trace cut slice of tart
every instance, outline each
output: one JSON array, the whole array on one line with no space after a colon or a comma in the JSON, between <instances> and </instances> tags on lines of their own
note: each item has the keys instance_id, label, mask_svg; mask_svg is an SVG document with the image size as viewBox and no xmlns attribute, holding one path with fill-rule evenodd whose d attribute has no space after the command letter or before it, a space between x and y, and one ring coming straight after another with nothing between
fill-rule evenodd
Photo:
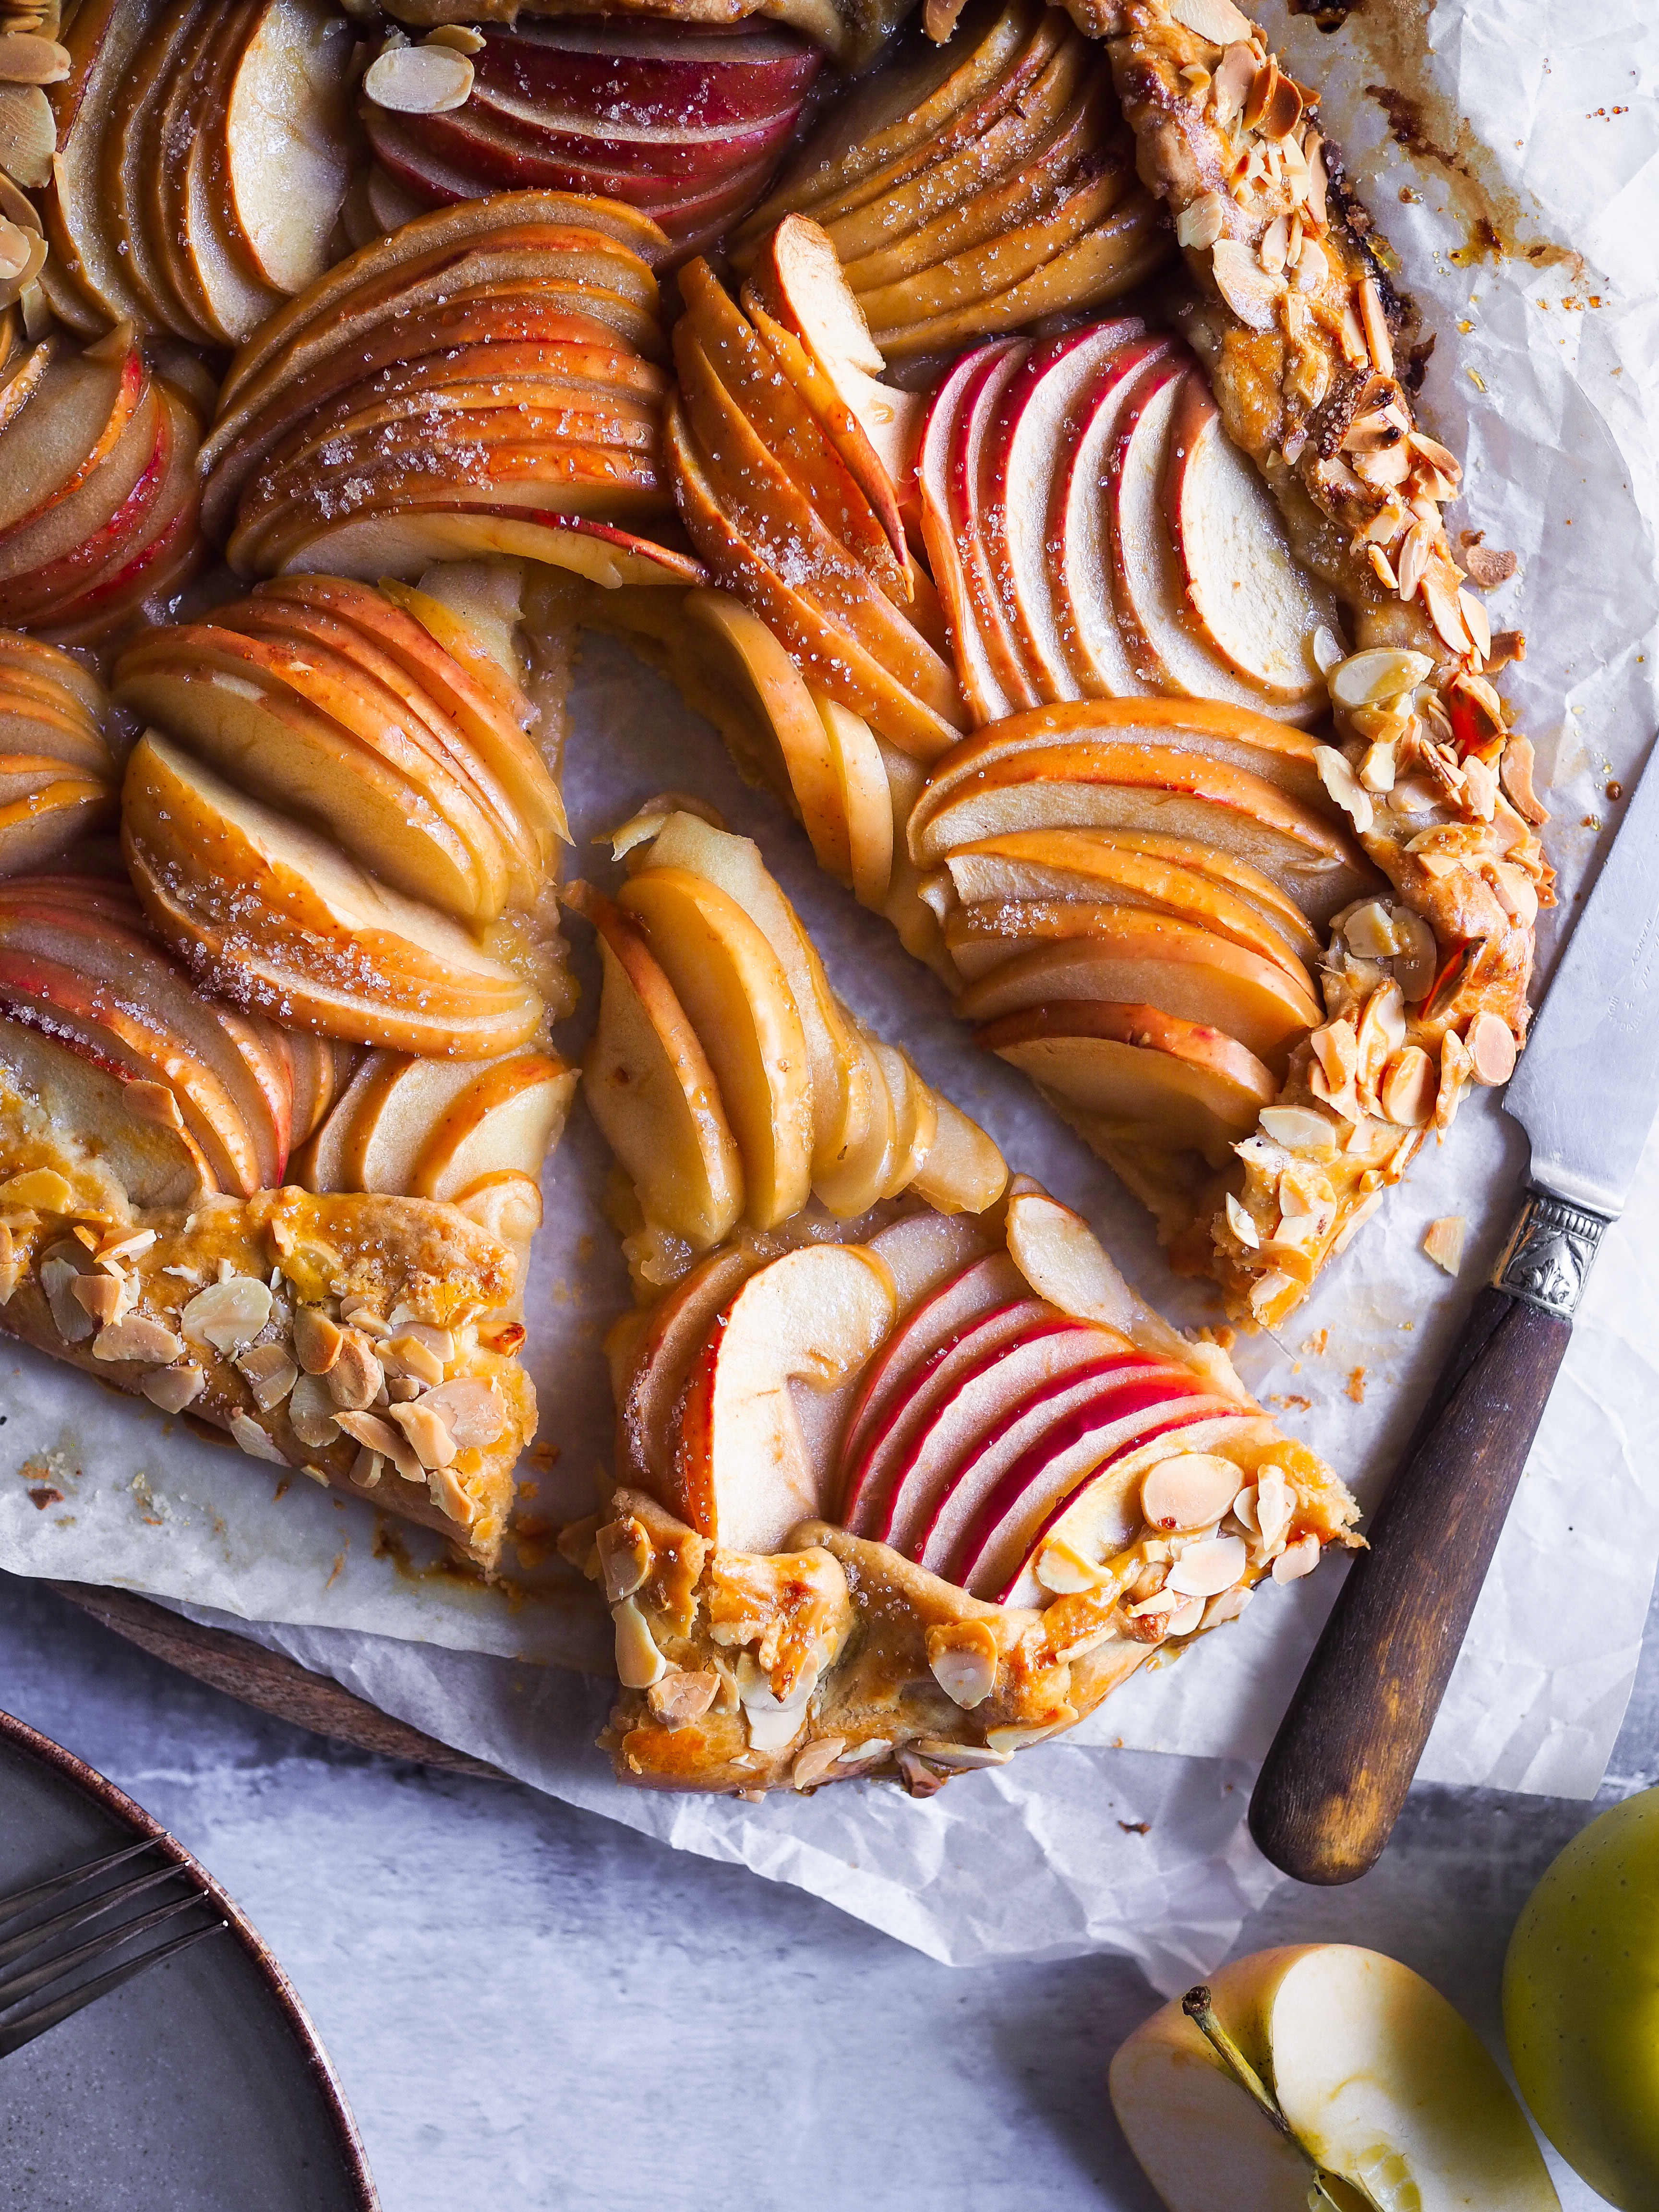
<instances>
[{"instance_id":1,"label":"cut slice of tart","mask_svg":"<svg viewBox=\"0 0 1659 2212\"><path fill-rule=\"evenodd\" d=\"M560 1549L602 1586L613 1615L621 1694L605 1736L621 1778L647 1786L749 1792L884 1773L920 1793L1072 1724L1153 1651L1238 1614L1262 1579L1293 1580L1348 1534L1357 1510L1336 1477L1250 1401L1218 1346L1181 1337L1133 1297L1081 1218L1006 1168L995 1146L878 1039L860 1039L753 843L662 801L616 834L629 876L616 902L585 885L574 896L610 954L586 1094L619 1159L615 1206L639 1301L609 1339L618 1413L617 1483L597 1516L562 1531ZM848 1134L848 1070L870 1064L886 1089L885 1150L904 1165L866 1178L859 1211L825 1202L825 1133ZM804 1165L794 1210L777 1207L776 1159L792 1146ZM806 1097L761 1063L761 1034L804 1078ZM739 1225L756 1176L767 1197L763 1228ZM606 1084L623 1037L641 1080Z\"/></svg>"}]
</instances>

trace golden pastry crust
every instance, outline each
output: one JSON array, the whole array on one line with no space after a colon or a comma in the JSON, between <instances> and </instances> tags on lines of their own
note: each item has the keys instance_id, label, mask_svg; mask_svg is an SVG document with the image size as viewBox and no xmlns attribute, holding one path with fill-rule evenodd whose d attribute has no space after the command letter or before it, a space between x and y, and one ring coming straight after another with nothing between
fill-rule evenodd
<instances>
[{"instance_id":1,"label":"golden pastry crust","mask_svg":"<svg viewBox=\"0 0 1659 2212\"><path fill-rule=\"evenodd\" d=\"M293 1468L438 1530L481 1567L495 1564L513 1501L513 1465L536 1431L535 1390L513 1356L525 1334L517 1316L522 1265L515 1245L451 1204L371 1194L319 1196L291 1187L243 1199L215 1193L186 1207L136 1207L105 1163L72 1133L58 1128L0 1073L0 1329L112 1385L226 1431L249 1455ZM401 1376L429 1384L441 1368L441 1395L390 1398ZM410 1416L430 1396L426 1419Z\"/></svg>"}]
</instances>

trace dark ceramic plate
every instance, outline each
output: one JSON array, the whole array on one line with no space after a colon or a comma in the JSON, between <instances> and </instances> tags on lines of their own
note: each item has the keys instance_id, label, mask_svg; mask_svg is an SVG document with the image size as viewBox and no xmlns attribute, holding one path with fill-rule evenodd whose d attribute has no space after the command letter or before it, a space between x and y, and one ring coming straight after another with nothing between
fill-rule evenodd
<instances>
[{"instance_id":1,"label":"dark ceramic plate","mask_svg":"<svg viewBox=\"0 0 1659 2212\"><path fill-rule=\"evenodd\" d=\"M195 1875L231 1925L103 1997L0 2063L0 2212L378 2212L378 2200L354 2122L330 2062L286 1976L230 1898L148 1814L91 1768L15 1718L0 1712L0 1895L143 1838L152 1838Z\"/></svg>"}]
</instances>

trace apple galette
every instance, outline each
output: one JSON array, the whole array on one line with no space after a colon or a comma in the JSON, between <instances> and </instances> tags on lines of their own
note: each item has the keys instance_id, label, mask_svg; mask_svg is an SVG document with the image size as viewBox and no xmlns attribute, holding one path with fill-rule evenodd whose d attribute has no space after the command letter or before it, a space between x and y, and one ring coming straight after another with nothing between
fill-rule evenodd
<instances>
[{"instance_id":1,"label":"apple galette","mask_svg":"<svg viewBox=\"0 0 1659 2212\"><path fill-rule=\"evenodd\" d=\"M1176 1267L1213 1277L1235 1321L1276 1326L1474 1083L1504 1082L1524 1033L1535 914L1550 892L1529 752L1492 680L1523 641L1492 634L1480 595L1515 565L1443 522L1461 474L1415 411L1427 346L1317 106L1227 0L43 0L0 35L0 1306L7 1329L242 1446L441 1528L486 1571L499 1555L535 1404L516 1358L539 1168L580 1079L550 1042L574 1002L558 908L560 687L577 629L606 628L671 678L801 821L820 864L943 979L979 1047L1020 1069L1153 1212ZM610 1735L624 1778L730 1790L895 1771L916 1791L1073 1722L1131 1670L1354 1539L1347 1492L1248 1398L1219 1344L1179 1336L1130 1294L1091 1233L847 1007L755 847L677 794L617 830L617 882L567 887L603 971L580 1080L617 1162L609 1197L638 1298L609 1346L620 1413L615 1487L562 1545L611 1605L623 1692Z\"/></svg>"},{"instance_id":2,"label":"apple galette","mask_svg":"<svg viewBox=\"0 0 1659 2212\"><path fill-rule=\"evenodd\" d=\"M569 895L599 933L605 977L584 1092L618 1160L614 1201L641 1302L608 1342L618 1411L616 1487L601 1512L560 1540L611 1601L623 1694L607 1735L623 1778L699 1789L804 1787L886 1770L919 1793L1073 1723L1151 1655L1241 1613L1261 1578L1297 1579L1358 1516L1338 1479L1248 1397L1219 1345L1183 1339L1133 1296L1082 1219L1006 1166L994 1144L850 1014L754 844L668 801L641 811L612 841L629 872L615 902L585 884Z\"/></svg>"}]
</instances>

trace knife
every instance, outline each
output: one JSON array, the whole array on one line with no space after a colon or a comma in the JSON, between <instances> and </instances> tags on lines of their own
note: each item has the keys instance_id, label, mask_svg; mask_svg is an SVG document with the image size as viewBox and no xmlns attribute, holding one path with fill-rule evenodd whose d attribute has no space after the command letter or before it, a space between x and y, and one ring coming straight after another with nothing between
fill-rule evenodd
<instances>
[{"instance_id":1,"label":"knife","mask_svg":"<svg viewBox=\"0 0 1659 2212\"><path fill-rule=\"evenodd\" d=\"M1482 1290L1439 1376L1286 1712L1253 1792L1249 1824L1260 1849L1282 1870L1307 1883L1344 1883L1366 1872L1384 1849L1423 1752L1568 1344L1572 1316L1602 1235L1621 1212L1659 1101L1659 769L1647 769L1565 951L1503 1104L1531 1139L1531 1166L1513 1226L1490 1285Z\"/></svg>"}]
</instances>

